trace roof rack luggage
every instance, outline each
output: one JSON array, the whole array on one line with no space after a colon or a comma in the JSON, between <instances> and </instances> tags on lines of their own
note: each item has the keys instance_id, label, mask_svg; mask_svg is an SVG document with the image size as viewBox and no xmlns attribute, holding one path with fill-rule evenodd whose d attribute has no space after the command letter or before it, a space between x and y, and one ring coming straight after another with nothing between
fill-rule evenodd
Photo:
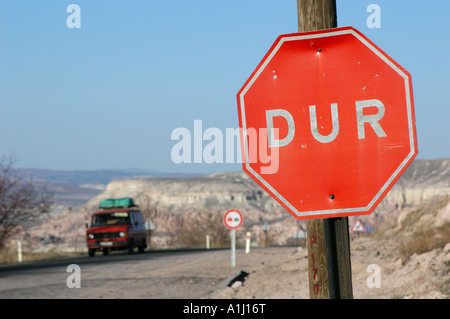
<instances>
[{"instance_id":1,"label":"roof rack luggage","mask_svg":"<svg viewBox=\"0 0 450 319\"><path fill-rule=\"evenodd\" d=\"M115 208L119 208L138 207L134 203L133 199L129 197L124 197L126 198L112 199L107 199L100 202L99 207L99 208L106 209Z\"/></svg>"}]
</instances>

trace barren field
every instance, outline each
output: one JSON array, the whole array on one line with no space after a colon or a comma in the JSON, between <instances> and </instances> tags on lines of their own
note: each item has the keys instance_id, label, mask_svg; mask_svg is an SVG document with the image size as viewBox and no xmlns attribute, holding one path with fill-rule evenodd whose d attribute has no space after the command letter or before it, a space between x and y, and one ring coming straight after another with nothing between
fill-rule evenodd
<instances>
[{"instance_id":1,"label":"barren field","mask_svg":"<svg viewBox=\"0 0 450 319\"><path fill-rule=\"evenodd\" d=\"M148 298L152 299L167 298L255 299L286 299L297 298L309 299L307 249L303 247L273 247L253 249L247 255L243 249L238 249L236 253L236 267L231 267L230 250L207 251L177 255L156 256L157 254L148 253L150 258L144 258L114 261L103 263L85 263L81 265L81 288L67 288L66 281L69 275L66 271L66 266L50 267L33 270L4 271L0 270L0 298L54 298L58 299L87 298ZM353 284L354 299L426 298L431 299L448 298L450 293L450 245L419 255L412 255L404 264L399 257L396 245L390 241L361 237L351 241ZM381 267L380 288L369 288L366 282L371 273L366 270L372 263ZM240 271L248 273L244 280L234 282L231 286L226 286L227 280ZM94 258L110 258L114 256L99 256Z\"/></svg>"},{"instance_id":2,"label":"barren field","mask_svg":"<svg viewBox=\"0 0 450 319\"><path fill-rule=\"evenodd\" d=\"M353 295L355 299L425 298L425 299L448 298L450 291L450 245L447 245L447 249L436 249L421 255L414 255L405 263L399 258L396 246L393 242L386 240L375 240L371 238L357 238L351 242ZM250 274L243 283L235 283L232 287L216 290L210 297L219 298L309 298L308 270L307 259L307 248L273 248L251 252L252 256L241 256L241 263L238 267ZM368 288L367 281L372 272L368 272L368 266L373 264L380 266L380 288Z\"/></svg>"}]
</instances>

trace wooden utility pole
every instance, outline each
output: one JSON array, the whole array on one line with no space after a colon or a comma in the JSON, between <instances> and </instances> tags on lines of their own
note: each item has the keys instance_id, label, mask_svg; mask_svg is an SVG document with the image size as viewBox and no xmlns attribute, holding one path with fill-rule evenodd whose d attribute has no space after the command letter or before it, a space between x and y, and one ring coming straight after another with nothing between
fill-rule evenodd
<instances>
[{"instance_id":1,"label":"wooden utility pole","mask_svg":"<svg viewBox=\"0 0 450 319\"><path fill-rule=\"evenodd\" d=\"M337 27L336 0L297 0L298 22L298 31L303 32L314 31L335 28Z\"/></svg>"},{"instance_id":2,"label":"wooden utility pole","mask_svg":"<svg viewBox=\"0 0 450 319\"><path fill-rule=\"evenodd\" d=\"M310 294L310 299L336 299L353 298L352 292L351 271L349 238L348 221L347 217L338 218L316 219L307 221L309 282ZM298 24L298 32L305 32L336 28L337 26L336 0L297 0Z\"/></svg>"}]
</instances>

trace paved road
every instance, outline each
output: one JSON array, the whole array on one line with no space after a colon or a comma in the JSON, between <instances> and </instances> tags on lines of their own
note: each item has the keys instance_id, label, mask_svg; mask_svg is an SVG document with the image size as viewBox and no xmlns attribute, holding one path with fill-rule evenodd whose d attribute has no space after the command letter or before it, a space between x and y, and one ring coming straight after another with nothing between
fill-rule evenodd
<instances>
[{"instance_id":1,"label":"paved road","mask_svg":"<svg viewBox=\"0 0 450 319\"><path fill-rule=\"evenodd\" d=\"M0 298L147 298L205 298L227 278L237 271L230 266L230 255L229 250L202 250L204 251L146 252L140 254L128 255L124 253L112 253L108 256L97 255L93 258L86 257L68 258L11 265L0 266ZM72 264L79 266L79 271L67 267ZM75 287L80 282L80 288Z\"/></svg>"}]
</instances>

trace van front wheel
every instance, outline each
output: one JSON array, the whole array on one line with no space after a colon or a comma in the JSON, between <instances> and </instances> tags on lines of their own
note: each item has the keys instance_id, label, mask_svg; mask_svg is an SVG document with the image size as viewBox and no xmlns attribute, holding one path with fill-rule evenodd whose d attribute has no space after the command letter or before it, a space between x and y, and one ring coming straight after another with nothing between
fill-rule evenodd
<instances>
[{"instance_id":1,"label":"van front wheel","mask_svg":"<svg viewBox=\"0 0 450 319\"><path fill-rule=\"evenodd\" d=\"M143 253L146 246L145 239L139 247L138 245L138 251L140 254Z\"/></svg>"}]
</instances>

